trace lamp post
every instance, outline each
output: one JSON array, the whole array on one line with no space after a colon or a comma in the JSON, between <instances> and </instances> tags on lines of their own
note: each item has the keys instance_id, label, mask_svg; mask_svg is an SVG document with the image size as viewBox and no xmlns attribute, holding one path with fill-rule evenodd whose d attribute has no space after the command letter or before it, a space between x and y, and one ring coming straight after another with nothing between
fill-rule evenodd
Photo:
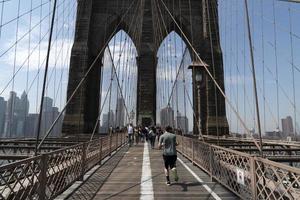
<instances>
[{"instance_id":1,"label":"lamp post","mask_svg":"<svg viewBox=\"0 0 300 200\"><path fill-rule=\"evenodd\" d=\"M188 69L192 69L193 84L197 87L193 88L197 90L193 92L196 93L197 91L197 99L198 111L197 109L198 115L198 127L199 133L198 131L199 137L199 138L202 136L203 132L202 124L201 111L201 101L200 94L201 96L201 91L205 86L205 68L203 67L207 67L209 66L205 63L199 62L193 62L188 68Z\"/></svg>"}]
</instances>

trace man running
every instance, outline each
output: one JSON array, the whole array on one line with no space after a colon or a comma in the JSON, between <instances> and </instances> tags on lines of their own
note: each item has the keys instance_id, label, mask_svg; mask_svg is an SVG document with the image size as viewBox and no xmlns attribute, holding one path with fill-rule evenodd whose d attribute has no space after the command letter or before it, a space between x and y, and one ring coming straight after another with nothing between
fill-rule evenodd
<instances>
[{"instance_id":1,"label":"man running","mask_svg":"<svg viewBox=\"0 0 300 200\"><path fill-rule=\"evenodd\" d=\"M133 140L133 131L134 133L133 125L130 123L128 127L128 141L130 148L132 146Z\"/></svg>"},{"instance_id":2,"label":"man running","mask_svg":"<svg viewBox=\"0 0 300 200\"><path fill-rule=\"evenodd\" d=\"M165 168L166 169L164 169L167 182L166 183L168 186L171 185L170 179L169 176L169 168L173 173L175 182L176 182L180 179L179 178L177 174L176 164L177 156L177 152L176 147L178 144L176 141L176 136L177 135L173 134L172 128L169 126L167 126L165 132L165 133L160 136L159 145L159 149L163 148L163 157Z\"/></svg>"}]
</instances>

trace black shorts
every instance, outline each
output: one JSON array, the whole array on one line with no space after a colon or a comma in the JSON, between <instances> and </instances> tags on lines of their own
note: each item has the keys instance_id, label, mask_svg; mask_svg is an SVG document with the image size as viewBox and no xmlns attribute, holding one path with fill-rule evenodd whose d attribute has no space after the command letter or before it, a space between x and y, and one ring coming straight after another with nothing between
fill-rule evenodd
<instances>
[{"instance_id":1,"label":"black shorts","mask_svg":"<svg viewBox=\"0 0 300 200\"><path fill-rule=\"evenodd\" d=\"M166 169L170 168L171 169L175 167L176 167L176 165L177 155L168 156L164 155L163 154L164 164Z\"/></svg>"}]
</instances>

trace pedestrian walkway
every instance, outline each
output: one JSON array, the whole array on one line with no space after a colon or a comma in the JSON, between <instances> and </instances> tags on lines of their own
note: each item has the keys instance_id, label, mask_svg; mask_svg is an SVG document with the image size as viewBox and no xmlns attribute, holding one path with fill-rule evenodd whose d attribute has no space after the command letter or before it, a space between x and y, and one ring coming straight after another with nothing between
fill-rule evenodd
<instances>
[{"instance_id":1,"label":"pedestrian walkway","mask_svg":"<svg viewBox=\"0 0 300 200\"><path fill-rule=\"evenodd\" d=\"M95 200L132 200L143 199L147 200L156 199L169 200L200 199L218 199L232 200L234 199L239 199L229 191L219 184L210 180L210 177L198 168L194 166L186 159L180 155L178 155L177 167L180 179L177 184L174 181L172 176L170 176L172 184L170 187L165 184L165 176L163 170L163 162L160 149L152 149L142 143L128 149L118 164L106 180L100 189L93 195Z\"/></svg>"}]
</instances>

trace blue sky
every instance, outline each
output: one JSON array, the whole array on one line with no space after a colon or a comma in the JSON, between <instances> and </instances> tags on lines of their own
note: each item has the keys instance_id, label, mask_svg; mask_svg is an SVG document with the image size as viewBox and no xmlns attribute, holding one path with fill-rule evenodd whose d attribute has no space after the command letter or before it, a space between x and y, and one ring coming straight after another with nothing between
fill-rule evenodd
<instances>
[{"instance_id":1,"label":"blue sky","mask_svg":"<svg viewBox=\"0 0 300 200\"><path fill-rule=\"evenodd\" d=\"M299 56L300 34L300 28L298 20L300 16L300 4L283 2L270 0L253 0L249 2L249 8L254 49L255 64L258 84L260 108L263 124L263 130L274 130L277 126L277 95L276 72L276 56L277 60L279 95L279 119L291 115L294 119L293 98L293 84L292 77L291 52L293 51L294 57L293 64L299 68L300 60ZM221 41L224 55L224 60L227 94L237 107L237 102L239 102L239 111L250 129L254 127L254 113L252 77L250 67L248 36L245 32L244 1L237 0L231 1L222 0L220 3L219 9ZM236 122L236 117L228 110L230 124L236 129L241 130ZM290 39L290 31L289 8L291 16L291 28L293 44L293 50L291 50ZM299 71L295 71L295 87L299 86L300 82L299 78ZM300 95L296 88L296 107L299 106L299 101ZM244 105L244 96L248 96L250 102ZM263 70L265 69L265 83L263 85ZM299 108L297 108L297 121L299 121ZM244 79L247 91L248 92L244 92ZM265 93L262 92L265 84ZM275 55L275 42L277 51ZM244 75L244 65L246 70ZM266 103L264 105L264 95ZM274 33L274 25L276 30Z\"/></svg>"},{"instance_id":2,"label":"blue sky","mask_svg":"<svg viewBox=\"0 0 300 200\"><path fill-rule=\"evenodd\" d=\"M45 61L47 49L51 16L51 10L54 5L47 0L21 0L19 5L19 0L13 0L0 3L1 24L0 49L0 66L1 70L0 77L0 96L4 96L7 100L10 90L14 90L19 94L27 90L30 102L30 112L36 112L40 101L39 97L41 92L42 79L44 72ZM76 12L76 3L71 0L58 0L57 11L53 35L53 39L50 58L47 95L55 100L55 106L62 107L65 101L65 96L67 82L68 78L69 54L73 43L74 27ZM10 82L14 72L16 72L15 80ZM17 20L18 12L20 17ZM7 83L10 83L7 88Z\"/></svg>"},{"instance_id":3,"label":"blue sky","mask_svg":"<svg viewBox=\"0 0 300 200\"><path fill-rule=\"evenodd\" d=\"M50 17L49 12L53 5L47 0L20 0L20 11L21 17L17 20L12 20L17 16L19 0L13 0L0 4L1 27L0 46L0 72L0 91L1 93L12 76L14 70L21 69L17 74L13 86L11 82L8 87L0 96L7 98L10 90L14 89L19 94L23 91L29 89L30 107L30 112L36 112L39 100L40 90L47 45ZM226 89L226 93L246 123L248 128L253 128L255 123L252 78L250 69L249 48L247 37L245 30L244 5L242 0L219 0L219 7L220 29L221 44L223 52ZM277 126L277 105L276 64L274 34L274 23L273 0L250 0L249 4L252 35L254 43L255 64L257 74L260 106L263 124L263 130L274 130ZM300 68L299 50L300 46L300 28L298 19L300 18L300 4L275 1L275 6L277 62L279 89L279 119L291 115L294 119L293 98L293 89L291 57L289 8L291 13L292 25L293 51L294 56L293 65ZM58 15L54 29L52 52L50 59L49 84L47 95L56 99L56 106L61 108L64 104L66 96L66 89L68 78L69 55L74 35L74 25L76 13L76 4L74 0L58 0ZM108 54L106 52L103 88L102 98L108 90L111 65ZM244 132L234 113L227 107L228 118L232 132ZM182 47L177 44L177 62L173 57L172 64L173 68L172 72L174 77L182 56ZM297 122L300 118L300 92L296 90L296 94ZM130 50L133 64L132 75L136 81L136 65L133 58L137 53ZM168 46L174 52L174 41L181 43L179 36L170 35L165 41L173 37L173 45ZM295 86L300 86L299 71L295 70ZM190 128L192 123L192 113L191 106L187 103L189 118ZM134 111L136 102L132 100L129 107ZM183 114L182 98L179 104L179 110ZM189 58L186 54L185 66L189 66ZM164 102L158 100L158 107L164 107ZM104 112L108 112L108 104L104 105ZM31 6L32 1L33 12L27 13ZM265 72L265 82L263 85L263 68ZM16 48L14 43L17 37L19 41ZM116 37L118 42L121 36L121 31ZM186 80L190 79L190 74L186 73ZM179 90L183 90L183 86L179 84ZM29 52L33 53L27 60ZM164 78L164 74L160 72L161 78ZM191 90L189 87L189 94L192 98ZM112 40L110 44L111 50L113 46ZM32 28L31 34L26 33ZM265 86L265 91L263 96L263 86ZM119 65L125 66L125 62ZM136 99L133 95L130 99ZM126 38L124 32L122 37ZM121 45L115 43L116 47ZM117 63L117 52L115 62ZM39 65L42 67L39 72ZM41 25L38 24L43 19ZM169 78L169 88L171 83ZM31 42L29 47L29 38ZM114 88L116 92L116 83ZM265 94L265 103L263 98ZM12 48L6 52L11 46Z\"/></svg>"}]
</instances>

